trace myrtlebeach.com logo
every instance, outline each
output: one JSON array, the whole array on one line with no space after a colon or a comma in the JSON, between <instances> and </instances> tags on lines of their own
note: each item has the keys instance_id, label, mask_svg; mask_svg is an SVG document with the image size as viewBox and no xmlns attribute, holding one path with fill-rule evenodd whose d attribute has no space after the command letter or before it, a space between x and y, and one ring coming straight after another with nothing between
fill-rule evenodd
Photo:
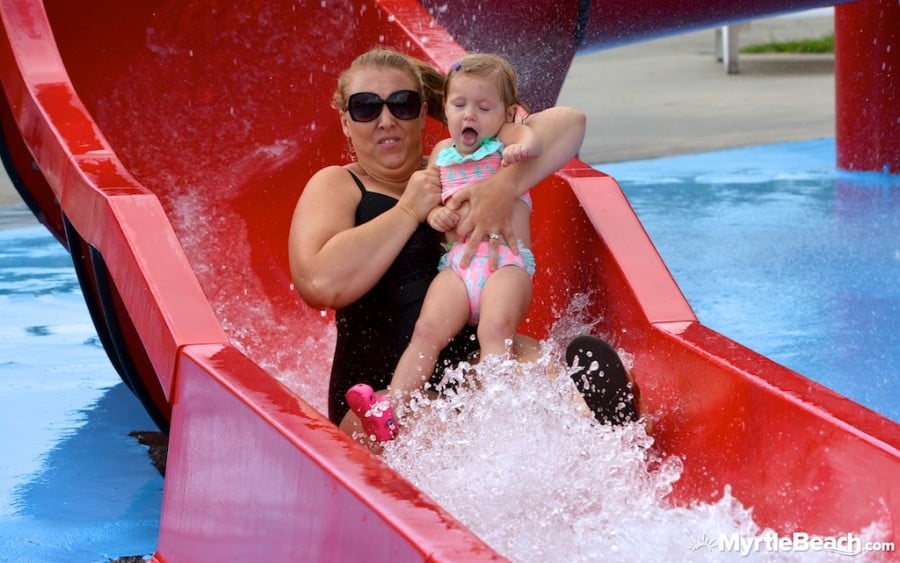
<instances>
[{"instance_id":1,"label":"myrtlebeach.com logo","mask_svg":"<svg viewBox=\"0 0 900 563\"><path fill-rule=\"evenodd\" d=\"M801 532L795 532L788 536L780 536L776 532L769 530L757 536L745 537L737 533L720 533L717 539L705 535L691 544L691 551L703 550L738 553L745 558L754 553L783 553L828 552L848 556L855 556L868 552L894 552L894 542L864 541L860 536L850 533L838 536L816 536Z\"/></svg>"}]
</instances>

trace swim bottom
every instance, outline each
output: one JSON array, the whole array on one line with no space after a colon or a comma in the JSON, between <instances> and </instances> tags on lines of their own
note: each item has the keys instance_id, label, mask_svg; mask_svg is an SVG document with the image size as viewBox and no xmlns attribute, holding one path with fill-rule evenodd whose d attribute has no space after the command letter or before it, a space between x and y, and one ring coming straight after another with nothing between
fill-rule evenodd
<instances>
[{"instance_id":1,"label":"swim bottom","mask_svg":"<svg viewBox=\"0 0 900 563\"><path fill-rule=\"evenodd\" d=\"M442 270L449 267L458 275L465 285L469 300L470 308L469 324L476 325L479 319L481 294L485 284L491 273L489 262L489 242L481 242L467 268L461 268L460 264L465 248L465 243L456 243L442 256L438 269ZM535 260L532 251L527 248L520 247L518 256L507 245L498 245L498 267L511 266L517 266L523 268L532 278L535 272Z\"/></svg>"}]
</instances>

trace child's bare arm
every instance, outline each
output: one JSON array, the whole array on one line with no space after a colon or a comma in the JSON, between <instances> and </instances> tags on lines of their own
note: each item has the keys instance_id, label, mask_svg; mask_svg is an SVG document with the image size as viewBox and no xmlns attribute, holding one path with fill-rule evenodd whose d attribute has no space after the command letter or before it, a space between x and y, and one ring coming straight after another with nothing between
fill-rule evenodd
<instances>
[{"instance_id":1,"label":"child's bare arm","mask_svg":"<svg viewBox=\"0 0 900 563\"><path fill-rule=\"evenodd\" d=\"M543 151L543 147L539 137L534 132L531 128L526 125L519 123L507 123L500 130L498 137L504 145L501 166L507 166L519 162L536 158L541 155Z\"/></svg>"},{"instance_id":2,"label":"child's bare arm","mask_svg":"<svg viewBox=\"0 0 900 563\"><path fill-rule=\"evenodd\" d=\"M459 214L445 206L439 205L431 210L427 217L428 224L435 230L439 232L446 233L454 229L458 223L460 218Z\"/></svg>"},{"instance_id":3,"label":"child's bare arm","mask_svg":"<svg viewBox=\"0 0 900 563\"><path fill-rule=\"evenodd\" d=\"M436 231L444 233L448 233L454 229L459 222L460 218L460 214L455 210L449 208L441 204L433 208L429 213L426 218L427 223ZM444 139L436 144L430 156L426 167L438 170L436 162L438 153L445 148L452 144L452 139Z\"/></svg>"}]
</instances>

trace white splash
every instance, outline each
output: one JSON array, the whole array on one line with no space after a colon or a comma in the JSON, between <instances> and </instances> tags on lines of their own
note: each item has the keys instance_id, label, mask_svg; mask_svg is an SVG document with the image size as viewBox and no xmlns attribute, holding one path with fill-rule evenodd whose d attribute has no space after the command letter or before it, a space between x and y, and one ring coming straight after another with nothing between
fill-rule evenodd
<instances>
[{"instance_id":1,"label":"white splash","mask_svg":"<svg viewBox=\"0 0 900 563\"><path fill-rule=\"evenodd\" d=\"M736 555L716 548L721 537L752 540L774 531L761 529L727 486L718 502L676 507L666 499L682 473L682 459L658 451L642 423L614 427L597 424L582 402L554 345L544 342L544 353L536 363L524 364L493 355L475 367L466 364L448 372L445 382L463 382L453 391L433 400L420 395L410 407L394 406L401 427L399 438L385 445L383 459L505 557L518 561L719 561ZM757 551L743 556L750 561L832 561L842 557L833 553L776 553Z\"/></svg>"}]
</instances>

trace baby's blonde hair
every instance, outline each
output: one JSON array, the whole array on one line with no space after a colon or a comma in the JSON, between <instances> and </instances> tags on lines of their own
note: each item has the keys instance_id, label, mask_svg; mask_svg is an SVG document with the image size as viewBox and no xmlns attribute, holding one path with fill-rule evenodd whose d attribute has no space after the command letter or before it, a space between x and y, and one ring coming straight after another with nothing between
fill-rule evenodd
<instances>
[{"instance_id":1,"label":"baby's blonde hair","mask_svg":"<svg viewBox=\"0 0 900 563\"><path fill-rule=\"evenodd\" d=\"M518 97L516 72L509 61L500 55L481 53L472 53L466 55L451 67L443 86L443 99L446 99L449 85L454 76L458 74L464 74L482 78L491 78L495 80L506 110L513 106L522 105Z\"/></svg>"}]
</instances>

